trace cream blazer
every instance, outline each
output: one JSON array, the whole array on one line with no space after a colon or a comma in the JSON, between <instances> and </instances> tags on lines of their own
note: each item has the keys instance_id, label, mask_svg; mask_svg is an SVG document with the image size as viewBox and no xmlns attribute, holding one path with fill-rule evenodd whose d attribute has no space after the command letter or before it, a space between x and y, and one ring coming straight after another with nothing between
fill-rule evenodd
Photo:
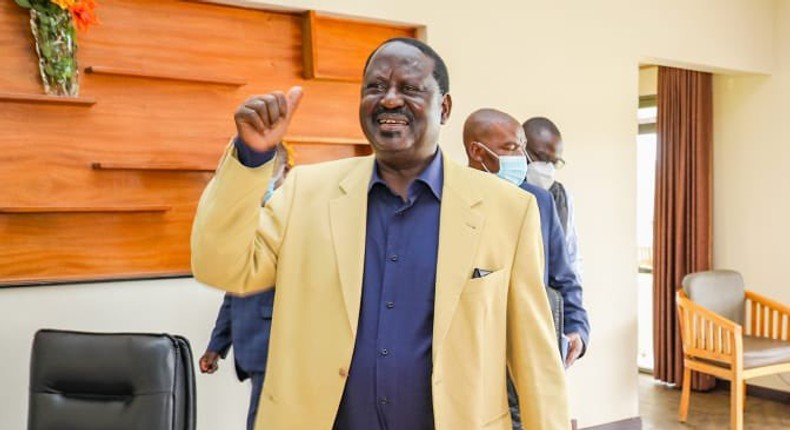
<instances>
[{"instance_id":1,"label":"cream blazer","mask_svg":"<svg viewBox=\"0 0 790 430\"><path fill-rule=\"evenodd\" d=\"M256 428L268 430L331 430L338 409L352 358L359 315L364 261L368 186L374 166L374 157L354 158L295 168L277 193L263 209L261 203L274 162L250 169L240 164L231 145L200 200L192 231L192 267L196 280L229 292L243 294L277 286L267 371ZM512 429L506 390L506 375L509 370L519 393L524 428L532 430L570 429L565 377L557 347L550 310L543 285L543 250L537 203L532 196L492 175L461 166L444 156L444 181L441 205L434 308L432 395L436 430ZM492 271L488 276L472 279L474 268Z\"/></svg>"}]
</instances>

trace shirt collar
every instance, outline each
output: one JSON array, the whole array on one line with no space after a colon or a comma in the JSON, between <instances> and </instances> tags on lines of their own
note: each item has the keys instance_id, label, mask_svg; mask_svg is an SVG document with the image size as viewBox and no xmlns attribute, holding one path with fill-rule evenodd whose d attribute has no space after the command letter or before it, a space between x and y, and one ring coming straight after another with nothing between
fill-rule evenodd
<instances>
[{"instance_id":1,"label":"shirt collar","mask_svg":"<svg viewBox=\"0 0 790 430\"><path fill-rule=\"evenodd\" d=\"M437 149L436 153L431 161L428 165L418 176L415 181L423 182L431 191L437 200L441 201L443 185L443 155L441 149ZM378 173L378 164L377 161L374 165L371 179L367 190L370 191L374 185L381 184L388 187Z\"/></svg>"}]
</instances>

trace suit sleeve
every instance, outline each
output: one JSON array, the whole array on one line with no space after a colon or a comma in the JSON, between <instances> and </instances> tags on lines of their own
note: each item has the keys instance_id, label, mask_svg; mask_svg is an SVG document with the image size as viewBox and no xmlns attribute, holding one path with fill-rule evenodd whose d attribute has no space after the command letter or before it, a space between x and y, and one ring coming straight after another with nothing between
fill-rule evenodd
<instances>
[{"instance_id":1,"label":"suit sleeve","mask_svg":"<svg viewBox=\"0 0 790 430\"><path fill-rule=\"evenodd\" d=\"M538 210L535 198L531 198L522 224L511 274L507 313L507 341L508 365L519 396L519 400L524 430L566 430L570 428L570 421L564 369L557 351L555 332L550 309L543 283L543 247Z\"/></svg>"},{"instance_id":2,"label":"suit sleeve","mask_svg":"<svg viewBox=\"0 0 790 430\"><path fill-rule=\"evenodd\" d=\"M217 317L214 328L212 331L210 341L206 350L218 353L222 358L226 357L232 342L232 330L231 297L227 293L224 298Z\"/></svg>"},{"instance_id":3,"label":"suit sleeve","mask_svg":"<svg viewBox=\"0 0 790 430\"><path fill-rule=\"evenodd\" d=\"M236 294L244 294L274 288L278 255L284 236L293 199L298 169L293 170L282 186L262 209L261 203L273 171L274 159L259 167L251 168L243 166L237 158L236 149L231 142L222 159L215 175L206 188L198 205L191 236L192 270L197 281Z\"/></svg>"},{"instance_id":4,"label":"suit sleeve","mask_svg":"<svg viewBox=\"0 0 790 430\"><path fill-rule=\"evenodd\" d=\"M545 239L549 241L549 287L559 291L563 298L564 322L565 333L579 333L586 349L589 338L589 323L587 313L583 306L583 296L580 278L570 264L564 233L555 208L552 206L549 233L550 237Z\"/></svg>"}]
</instances>

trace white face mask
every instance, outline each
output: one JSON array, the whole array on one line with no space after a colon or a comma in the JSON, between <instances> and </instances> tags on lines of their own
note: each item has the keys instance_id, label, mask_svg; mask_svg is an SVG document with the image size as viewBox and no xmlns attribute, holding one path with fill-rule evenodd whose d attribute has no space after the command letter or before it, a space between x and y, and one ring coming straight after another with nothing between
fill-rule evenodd
<instances>
[{"instance_id":1,"label":"white face mask","mask_svg":"<svg viewBox=\"0 0 790 430\"><path fill-rule=\"evenodd\" d=\"M556 170L555 164L542 161L533 161L528 166L526 177L528 183L542 188L548 190L554 182L554 177Z\"/></svg>"}]
</instances>

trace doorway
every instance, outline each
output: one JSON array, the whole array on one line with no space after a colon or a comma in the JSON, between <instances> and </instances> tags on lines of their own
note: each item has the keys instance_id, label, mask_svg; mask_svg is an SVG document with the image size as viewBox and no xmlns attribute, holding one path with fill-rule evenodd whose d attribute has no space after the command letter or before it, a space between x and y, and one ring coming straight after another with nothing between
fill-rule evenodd
<instances>
[{"instance_id":1,"label":"doorway","mask_svg":"<svg viewBox=\"0 0 790 430\"><path fill-rule=\"evenodd\" d=\"M639 91L639 102L637 116L639 131L636 142L637 148L637 216L638 260L637 274L638 296L638 349L637 364L640 372L652 374L654 367L653 344L653 228L656 160L657 76L657 66L640 66Z\"/></svg>"}]
</instances>

